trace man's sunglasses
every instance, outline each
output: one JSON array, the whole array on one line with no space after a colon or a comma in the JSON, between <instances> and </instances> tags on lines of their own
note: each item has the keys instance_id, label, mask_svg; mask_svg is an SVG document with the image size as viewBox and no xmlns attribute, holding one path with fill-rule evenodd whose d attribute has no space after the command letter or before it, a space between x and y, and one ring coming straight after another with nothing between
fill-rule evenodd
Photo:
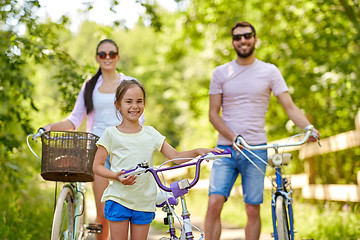
<instances>
[{"instance_id":1,"label":"man's sunglasses","mask_svg":"<svg viewBox=\"0 0 360 240\"><path fill-rule=\"evenodd\" d=\"M253 32L249 32L249 33L240 34L236 34L231 37L233 37L233 41L240 41L242 38L243 36L246 40L250 40L254 35L254 33Z\"/></svg>"},{"instance_id":2,"label":"man's sunglasses","mask_svg":"<svg viewBox=\"0 0 360 240\"><path fill-rule=\"evenodd\" d=\"M112 59L115 59L117 57L118 53L119 52L115 52L111 51L109 53L103 52L98 52L97 55L98 55L100 59L104 59L108 56L107 55Z\"/></svg>"}]
</instances>

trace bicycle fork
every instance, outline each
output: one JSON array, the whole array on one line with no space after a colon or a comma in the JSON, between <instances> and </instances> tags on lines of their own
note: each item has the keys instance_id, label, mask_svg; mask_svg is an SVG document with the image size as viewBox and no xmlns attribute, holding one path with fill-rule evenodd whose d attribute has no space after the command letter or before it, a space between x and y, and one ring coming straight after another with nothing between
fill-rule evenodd
<instances>
[{"instance_id":1,"label":"bicycle fork","mask_svg":"<svg viewBox=\"0 0 360 240\"><path fill-rule=\"evenodd\" d=\"M163 211L167 213L167 217L165 218L164 219L164 223L165 225L169 225L169 229L168 233L170 234L170 239L173 240L178 240L178 237L176 235L175 224L173 215L172 210L172 206L167 203L166 203L162 210Z\"/></svg>"},{"instance_id":2,"label":"bicycle fork","mask_svg":"<svg viewBox=\"0 0 360 240\"><path fill-rule=\"evenodd\" d=\"M180 196L181 206L182 204L182 209L183 227L184 231L182 231L181 238L179 239L194 239L194 237L192 231L192 225L190 219L190 214L187 208L186 202L185 200L185 196ZM183 236L184 235L186 236Z\"/></svg>"},{"instance_id":3,"label":"bicycle fork","mask_svg":"<svg viewBox=\"0 0 360 240\"><path fill-rule=\"evenodd\" d=\"M272 217L274 236L275 240L278 240L278 235L276 226L276 198L280 195L282 196L284 200L285 208L287 210L287 214L286 218L290 221L289 222L285 221L287 222L290 233L291 240L295 239L294 238L294 230L293 225L294 227L293 215L293 211L291 202L292 198L291 199L292 189L288 193L286 190L287 179L282 177L281 169L276 167L275 169L275 173L276 189L275 194L272 194L272 199L271 203L272 211Z\"/></svg>"},{"instance_id":4,"label":"bicycle fork","mask_svg":"<svg viewBox=\"0 0 360 240\"><path fill-rule=\"evenodd\" d=\"M163 211L167 213L167 217L163 220L165 225L169 225L169 229L168 233L170 234L170 239L173 240L183 240L194 239L194 237L192 231L192 225L190 219L190 214L188 210L187 209L186 201L184 196L180 196L180 200L182 208L182 214L183 224L182 224L180 237L179 239L176 235L175 224L173 215L172 210L172 206L167 203L166 204L162 209Z\"/></svg>"}]
</instances>

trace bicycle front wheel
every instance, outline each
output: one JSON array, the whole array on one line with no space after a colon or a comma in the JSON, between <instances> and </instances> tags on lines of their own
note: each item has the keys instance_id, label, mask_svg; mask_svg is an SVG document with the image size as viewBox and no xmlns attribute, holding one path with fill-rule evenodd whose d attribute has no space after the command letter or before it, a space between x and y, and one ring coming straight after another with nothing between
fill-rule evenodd
<instances>
[{"instance_id":1,"label":"bicycle front wheel","mask_svg":"<svg viewBox=\"0 0 360 240\"><path fill-rule=\"evenodd\" d=\"M74 216L75 214L74 221L74 230L75 232L73 233L74 237L73 238L77 240L85 240L87 236L86 231L85 223L86 217L85 200L84 196L82 192L77 192L76 195L76 199L74 205Z\"/></svg>"},{"instance_id":2,"label":"bicycle front wheel","mask_svg":"<svg viewBox=\"0 0 360 240\"><path fill-rule=\"evenodd\" d=\"M277 227L276 225L278 240L288 240L290 239L287 214L285 205L283 197L279 195L276 199L276 221Z\"/></svg>"},{"instance_id":3,"label":"bicycle front wheel","mask_svg":"<svg viewBox=\"0 0 360 240\"><path fill-rule=\"evenodd\" d=\"M64 187L60 193L59 197L58 197L54 215L51 240L67 240L72 239L73 235L74 221L74 204L73 199L74 199L72 190L68 187Z\"/></svg>"}]
</instances>

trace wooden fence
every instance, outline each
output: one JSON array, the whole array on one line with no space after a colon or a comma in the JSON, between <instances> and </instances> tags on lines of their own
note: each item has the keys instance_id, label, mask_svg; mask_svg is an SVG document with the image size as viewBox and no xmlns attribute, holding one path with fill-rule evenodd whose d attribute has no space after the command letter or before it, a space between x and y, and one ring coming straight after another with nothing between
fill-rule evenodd
<instances>
[{"instance_id":1,"label":"wooden fence","mask_svg":"<svg viewBox=\"0 0 360 240\"><path fill-rule=\"evenodd\" d=\"M303 183L301 187L302 191L302 196L306 199L328 200L352 202L360 202L360 170L357 174L357 184L334 184L326 185L314 184L315 181L314 156L348 149L360 146L360 110L355 119L355 130L350 131L335 135L321 140L321 147L316 143L308 143L299 147L289 148L284 150L291 151L298 150L300 159L305 159L305 176L308 180L302 179ZM354 159L354 161L358 161L360 159Z\"/></svg>"}]
</instances>

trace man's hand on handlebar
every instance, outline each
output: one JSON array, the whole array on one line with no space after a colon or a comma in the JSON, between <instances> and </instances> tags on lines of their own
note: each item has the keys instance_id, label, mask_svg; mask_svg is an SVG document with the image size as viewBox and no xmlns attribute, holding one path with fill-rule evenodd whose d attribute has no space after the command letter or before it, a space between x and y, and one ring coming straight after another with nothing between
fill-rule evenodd
<instances>
[{"instance_id":1,"label":"man's hand on handlebar","mask_svg":"<svg viewBox=\"0 0 360 240\"><path fill-rule=\"evenodd\" d=\"M244 150L245 149L241 142L240 141L239 136L240 136L242 135L238 135L233 141L233 147L236 151L237 150L234 146L235 143L241 150Z\"/></svg>"},{"instance_id":2,"label":"man's hand on handlebar","mask_svg":"<svg viewBox=\"0 0 360 240\"><path fill-rule=\"evenodd\" d=\"M311 130L311 135L309 137L309 141L312 142L318 142L319 146L321 146L320 141L320 134L318 130L313 127L315 126L311 125L309 125L305 127L304 130L307 131Z\"/></svg>"},{"instance_id":3,"label":"man's hand on handlebar","mask_svg":"<svg viewBox=\"0 0 360 240\"><path fill-rule=\"evenodd\" d=\"M320 141L320 134L318 130L314 128L312 129L312 133L310 137L309 136L309 141L311 142L315 142Z\"/></svg>"}]
</instances>

